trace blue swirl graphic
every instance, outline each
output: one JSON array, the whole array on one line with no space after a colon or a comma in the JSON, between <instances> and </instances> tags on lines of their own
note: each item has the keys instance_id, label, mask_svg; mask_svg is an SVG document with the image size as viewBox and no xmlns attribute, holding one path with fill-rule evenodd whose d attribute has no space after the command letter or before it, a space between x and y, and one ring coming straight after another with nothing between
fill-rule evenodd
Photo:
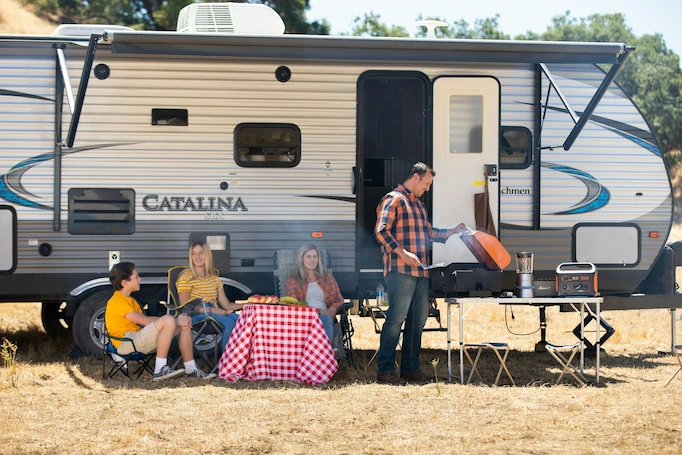
<instances>
[{"instance_id":1,"label":"blue swirl graphic","mask_svg":"<svg viewBox=\"0 0 682 455\"><path fill-rule=\"evenodd\" d=\"M587 195L580 202L569 209L561 212L551 213L551 215L569 215L586 213L595 211L600 209L608 204L610 200L610 191L605 187L593 176L581 170L564 165L543 162L542 166L547 168L573 176L582 182L587 187Z\"/></svg>"}]
</instances>

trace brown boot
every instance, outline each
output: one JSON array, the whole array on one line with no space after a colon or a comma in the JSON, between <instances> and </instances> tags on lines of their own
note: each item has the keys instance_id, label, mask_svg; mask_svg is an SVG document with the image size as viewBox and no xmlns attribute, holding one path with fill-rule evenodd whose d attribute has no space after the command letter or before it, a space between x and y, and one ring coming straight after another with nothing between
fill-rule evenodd
<instances>
[{"instance_id":1,"label":"brown boot","mask_svg":"<svg viewBox=\"0 0 682 455\"><path fill-rule=\"evenodd\" d=\"M428 375L419 370L415 372L405 373L401 373L400 377L409 383L426 383L433 382L434 378Z\"/></svg>"},{"instance_id":2,"label":"brown boot","mask_svg":"<svg viewBox=\"0 0 682 455\"><path fill-rule=\"evenodd\" d=\"M406 381L394 373L386 373L384 374L379 374L377 377L377 383L381 384L402 385L406 384Z\"/></svg>"}]
</instances>

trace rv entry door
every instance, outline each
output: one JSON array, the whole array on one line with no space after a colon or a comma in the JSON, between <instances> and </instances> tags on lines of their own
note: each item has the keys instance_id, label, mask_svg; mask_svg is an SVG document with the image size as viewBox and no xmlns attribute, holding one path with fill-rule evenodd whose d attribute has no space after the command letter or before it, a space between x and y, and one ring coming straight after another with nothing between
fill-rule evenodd
<instances>
[{"instance_id":1,"label":"rv entry door","mask_svg":"<svg viewBox=\"0 0 682 455\"><path fill-rule=\"evenodd\" d=\"M475 230L475 194L483 193L488 186L490 209L496 230L499 234L499 170L500 88L499 81L492 77L439 77L433 83L433 167L437 174L432 187L432 211L433 227L450 228L462 222ZM433 245L433 263L445 262L472 263L478 262L468 249L458 237L452 236L445 245L437 243Z\"/></svg>"},{"instance_id":2,"label":"rv entry door","mask_svg":"<svg viewBox=\"0 0 682 455\"><path fill-rule=\"evenodd\" d=\"M430 80L424 73L411 71L369 71L362 74L358 81L357 164L356 184L357 195L356 210L357 222L356 262L358 273L358 295L365 297L367 291L373 292L383 277L382 255L379 244L374 236L377 206L383 196L405 180L412 164L419 161L428 162L428 103L430 91ZM429 197L424 199L428 207Z\"/></svg>"}]
</instances>

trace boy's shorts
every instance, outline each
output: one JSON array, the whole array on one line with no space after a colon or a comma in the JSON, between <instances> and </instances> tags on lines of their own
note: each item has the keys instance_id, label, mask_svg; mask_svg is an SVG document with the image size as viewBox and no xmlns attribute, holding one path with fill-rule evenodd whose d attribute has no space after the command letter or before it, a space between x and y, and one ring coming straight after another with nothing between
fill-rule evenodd
<instances>
[{"instance_id":1,"label":"boy's shorts","mask_svg":"<svg viewBox=\"0 0 682 455\"><path fill-rule=\"evenodd\" d=\"M156 351L159 332L154 321L138 331L125 332L124 336L133 340L135 349L139 352L146 353L150 353ZM124 340L117 349L118 354L125 355L133 352L133 343Z\"/></svg>"}]
</instances>

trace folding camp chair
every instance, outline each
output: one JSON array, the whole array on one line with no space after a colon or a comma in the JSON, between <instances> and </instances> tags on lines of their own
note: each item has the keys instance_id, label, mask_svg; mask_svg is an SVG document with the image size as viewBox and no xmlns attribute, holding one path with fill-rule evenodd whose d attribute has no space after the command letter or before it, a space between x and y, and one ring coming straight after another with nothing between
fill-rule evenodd
<instances>
[{"instance_id":1,"label":"folding camp chair","mask_svg":"<svg viewBox=\"0 0 682 455\"><path fill-rule=\"evenodd\" d=\"M565 374L568 373L583 387L587 386L587 380L571 363L580 351L582 344L582 340L572 345L555 345L548 343L545 347L548 352L552 355L563 368L561 373L555 384L558 385ZM564 354L568 354L567 358Z\"/></svg>"},{"instance_id":2,"label":"folding camp chair","mask_svg":"<svg viewBox=\"0 0 682 455\"><path fill-rule=\"evenodd\" d=\"M334 339L332 342L333 347L340 349L341 357L347 359L352 367L355 366L353 354L352 341L354 330L352 322L348 317L348 312L353 306L353 302L345 302L342 306L337 314L339 318L334 325ZM275 288L277 293L280 297L285 295L285 287L287 279L295 274L297 250L289 249L277 250L274 254L273 263ZM331 255L329 251L320 249L320 260L323 260L327 271L331 274Z\"/></svg>"},{"instance_id":3,"label":"folding camp chair","mask_svg":"<svg viewBox=\"0 0 682 455\"><path fill-rule=\"evenodd\" d=\"M481 343L464 343L463 347L463 351L471 366L471 371L466 384L470 383L474 373L478 376L479 380L482 381L482 378L478 371L477 367L481 354L484 349L489 349L493 351L500 362L500 366L498 370L494 385L497 386L503 370L505 371L513 386L516 386L515 382L512 377L506 365L506 360L509 353L509 347L507 343L493 342L485 342ZM471 348L476 349L477 353L475 359L473 362L468 350ZM499 353L504 351L504 356Z\"/></svg>"},{"instance_id":4,"label":"folding camp chair","mask_svg":"<svg viewBox=\"0 0 682 455\"><path fill-rule=\"evenodd\" d=\"M138 351L133 340L129 338L117 337L108 334L105 327L104 337L105 341L103 348L103 379L109 379L120 373L129 378L129 379L138 378L146 371L153 375L153 370L150 364L152 359L154 358L155 352L147 353L143 353ZM117 349L113 344L112 339L123 342L125 341L133 343L133 352L123 355L118 353ZM112 360L113 365L107 374L106 364L108 358ZM135 367L131 374L132 366Z\"/></svg>"},{"instance_id":5,"label":"folding camp chair","mask_svg":"<svg viewBox=\"0 0 682 455\"><path fill-rule=\"evenodd\" d=\"M665 387L667 387L682 369L682 361L680 356L682 355L682 344L675 344L673 347L673 354L674 354L679 366L677 370L666 384Z\"/></svg>"},{"instance_id":6,"label":"folding camp chair","mask_svg":"<svg viewBox=\"0 0 682 455\"><path fill-rule=\"evenodd\" d=\"M204 318L197 322L193 322L192 333L192 337L195 354L195 359L203 361L213 374L217 368L219 359L222 354L221 349L221 341L223 332L223 328L220 323L213 318L204 306ZM177 317L180 313L184 304L180 304L176 284L178 277L187 267L185 266L175 266L168 270L168 285L167 302L162 302L167 307L168 311L173 317ZM180 364L181 358L178 358L173 366L174 369ZM212 350L213 352L212 358L207 354Z\"/></svg>"}]
</instances>

